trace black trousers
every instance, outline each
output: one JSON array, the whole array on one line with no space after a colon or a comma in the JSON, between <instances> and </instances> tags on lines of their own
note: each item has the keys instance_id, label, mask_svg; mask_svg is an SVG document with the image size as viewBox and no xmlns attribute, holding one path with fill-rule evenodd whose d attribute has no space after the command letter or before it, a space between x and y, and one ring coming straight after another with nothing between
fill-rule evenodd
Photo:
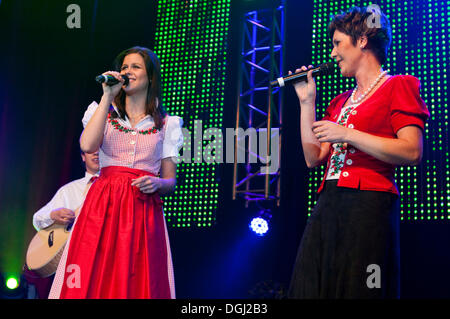
<instances>
[{"instance_id":1,"label":"black trousers","mask_svg":"<svg viewBox=\"0 0 450 319\"><path fill-rule=\"evenodd\" d=\"M378 298L400 298L399 205L399 199L397 195L388 192L366 191L341 187L337 187L337 181L327 181L312 214L308 220L299 248L289 289L289 298L313 299L318 298L350 298L355 299Z\"/></svg>"}]
</instances>

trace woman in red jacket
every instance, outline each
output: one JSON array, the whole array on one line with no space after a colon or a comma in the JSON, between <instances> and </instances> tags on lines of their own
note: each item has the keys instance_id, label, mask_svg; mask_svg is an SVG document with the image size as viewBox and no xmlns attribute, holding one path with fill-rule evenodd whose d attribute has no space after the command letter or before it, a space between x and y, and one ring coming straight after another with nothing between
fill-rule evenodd
<instances>
[{"instance_id":1,"label":"woman in red jacket","mask_svg":"<svg viewBox=\"0 0 450 319\"><path fill-rule=\"evenodd\" d=\"M331 56L339 66L343 77L355 77L356 85L354 89L341 94L332 100L323 119L317 122L315 118L315 106L316 88L311 70L308 74L308 81L296 84L295 89L299 99L301 112L300 119L302 145L307 166L311 168L327 163L327 170L319 190L320 195L314 211L308 220L299 249L291 282L289 295L293 298L398 298L400 293L399 232L399 194L394 179L394 170L397 165L416 165L421 161L423 145L423 129L429 113L419 93L420 85L418 78L407 75L390 75L382 69L391 40L391 30L389 22L385 15L378 11L380 25L374 26L367 21L374 14L363 8L353 8L349 12L335 16L329 26L329 32L333 45ZM304 71L308 69L304 66L296 71Z\"/></svg>"}]
</instances>

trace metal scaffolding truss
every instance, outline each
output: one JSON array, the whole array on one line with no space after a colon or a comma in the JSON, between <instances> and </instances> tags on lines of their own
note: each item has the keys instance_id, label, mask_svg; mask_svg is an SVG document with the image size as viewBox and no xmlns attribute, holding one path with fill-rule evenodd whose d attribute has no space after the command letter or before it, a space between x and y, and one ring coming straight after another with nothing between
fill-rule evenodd
<instances>
[{"instance_id":1,"label":"metal scaffolding truss","mask_svg":"<svg viewBox=\"0 0 450 319\"><path fill-rule=\"evenodd\" d=\"M239 195L245 199L246 208L253 201L275 201L279 207L280 191L280 162L282 114L283 97L279 88L273 88L269 86L269 82L278 77L282 76L284 53L285 1L281 0L275 8L246 12L245 17L239 67L236 122L234 149L233 200ZM242 154L245 150L245 161L243 161Z\"/></svg>"}]
</instances>

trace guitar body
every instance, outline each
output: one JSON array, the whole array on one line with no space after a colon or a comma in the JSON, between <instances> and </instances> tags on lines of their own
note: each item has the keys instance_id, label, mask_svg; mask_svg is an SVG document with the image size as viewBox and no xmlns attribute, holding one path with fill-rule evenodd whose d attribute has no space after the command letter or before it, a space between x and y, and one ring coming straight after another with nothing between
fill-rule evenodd
<instances>
[{"instance_id":1,"label":"guitar body","mask_svg":"<svg viewBox=\"0 0 450 319\"><path fill-rule=\"evenodd\" d=\"M28 268L44 278L52 275L56 272L57 268L74 223L74 221L67 224L61 224L55 223L37 232L29 244L26 256L26 264ZM92 184L91 180L87 185L82 196L86 196ZM82 204L74 211L75 217L77 217L81 209Z\"/></svg>"},{"instance_id":2,"label":"guitar body","mask_svg":"<svg viewBox=\"0 0 450 319\"><path fill-rule=\"evenodd\" d=\"M70 234L73 223L64 225L55 223L47 227L38 231L31 241L28 248L26 256L26 263L29 269L34 271L42 277L48 277L54 274L56 271L65 246Z\"/></svg>"}]
</instances>

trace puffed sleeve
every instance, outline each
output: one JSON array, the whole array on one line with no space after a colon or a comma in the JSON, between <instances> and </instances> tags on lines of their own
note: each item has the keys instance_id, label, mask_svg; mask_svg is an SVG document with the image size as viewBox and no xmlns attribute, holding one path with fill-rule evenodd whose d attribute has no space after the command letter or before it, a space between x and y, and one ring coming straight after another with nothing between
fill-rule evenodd
<instances>
[{"instance_id":1,"label":"puffed sleeve","mask_svg":"<svg viewBox=\"0 0 450 319\"><path fill-rule=\"evenodd\" d=\"M84 129L91 118L93 114L94 114L98 106L98 103L94 101L88 106L88 107L84 114L83 119L82 117L82 122Z\"/></svg>"},{"instance_id":2,"label":"puffed sleeve","mask_svg":"<svg viewBox=\"0 0 450 319\"><path fill-rule=\"evenodd\" d=\"M420 81L415 77L408 75L402 75L397 78L392 92L391 113L391 124L395 134L400 129L406 126L415 125L420 127L423 131L426 120L429 118L430 114L424 102L420 96Z\"/></svg>"},{"instance_id":3,"label":"puffed sleeve","mask_svg":"<svg viewBox=\"0 0 450 319\"><path fill-rule=\"evenodd\" d=\"M175 116L168 116L163 144L162 158L173 157L177 157L179 151L183 144L184 137L181 129L183 122L182 118Z\"/></svg>"}]
</instances>

